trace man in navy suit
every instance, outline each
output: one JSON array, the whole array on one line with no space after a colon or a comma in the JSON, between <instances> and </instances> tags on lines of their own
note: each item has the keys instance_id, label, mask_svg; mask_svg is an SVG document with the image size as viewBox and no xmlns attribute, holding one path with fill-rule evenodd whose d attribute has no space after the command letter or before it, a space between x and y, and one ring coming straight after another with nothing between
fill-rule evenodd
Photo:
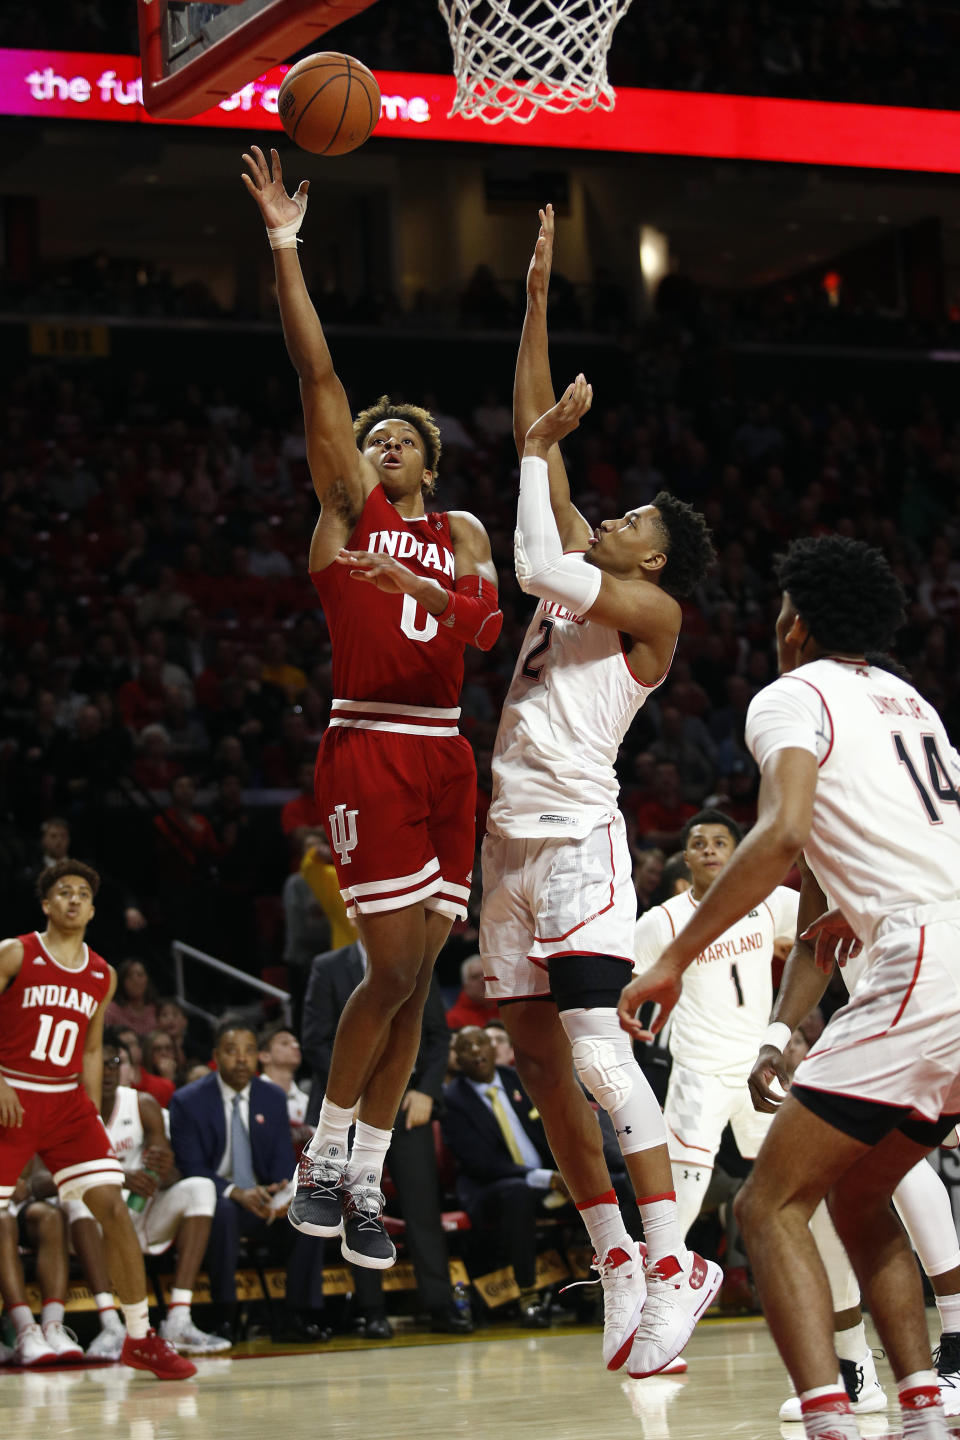
<instances>
[{"instance_id":1,"label":"man in navy suit","mask_svg":"<svg viewBox=\"0 0 960 1440\"><path fill-rule=\"evenodd\" d=\"M493 1040L485 1030L470 1025L459 1031L454 1045L461 1073L443 1089L446 1108L442 1121L444 1140L458 1163L458 1198L476 1226L497 1229L521 1293L520 1312L522 1323L534 1328L549 1325L549 1311L539 1304L534 1286L536 1253L535 1224L544 1207L568 1197L549 1150L540 1118L513 1068L496 1066Z\"/></svg>"},{"instance_id":2,"label":"man in navy suit","mask_svg":"<svg viewBox=\"0 0 960 1440\"><path fill-rule=\"evenodd\" d=\"M214 1054L217 1070L174 1093L170 1105L171 1139L178 1168L184 1176L203 1175L212 1179L219 1194L206 1255L214 1303L236 1315L235 1272L241 1236L263 1239L287 1264L286 1323L277 1338L307 1340L326 1338L315 1318L322 1307L323 1244L295 1232L282 1221L287 1207L273 1200L291 1179L296 1168L284 1092L256 1075L258 1052L256 1035L245 1022L227 1017L216 1030Z\"/></svg>"}]
</instances>

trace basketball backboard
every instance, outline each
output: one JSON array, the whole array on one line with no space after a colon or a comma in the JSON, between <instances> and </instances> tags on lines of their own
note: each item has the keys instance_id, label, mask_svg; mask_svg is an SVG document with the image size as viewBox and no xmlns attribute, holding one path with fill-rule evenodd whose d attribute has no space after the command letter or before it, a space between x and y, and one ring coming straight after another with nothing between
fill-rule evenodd
<instances>
[{"instance_id":1,"label":"basketball backboard","mask_svg":"<svg viewBox=\"0 0 960 1440\"><path fill-rule=\"evenodd\" d=\"M192 0L137 0L143 83L143 105L152 116L162 119L183 119L206 111L275 65L280 64L337 25L368 8L376 0L226 0L222 3L196 3Z\"/></svg>"}]
</instances>

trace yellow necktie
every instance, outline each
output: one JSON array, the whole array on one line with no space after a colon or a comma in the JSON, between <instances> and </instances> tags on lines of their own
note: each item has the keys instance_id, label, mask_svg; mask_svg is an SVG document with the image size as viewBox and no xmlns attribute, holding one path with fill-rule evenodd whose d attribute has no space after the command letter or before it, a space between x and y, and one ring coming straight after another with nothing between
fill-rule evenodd
<instances>
[{"instance_id":1,"label":"yellow necktie","mask_svg":"<svg viewBox=\"0 0 960 1440\"><path fill-rule=\"evenodd\" d=\"M491 1085L485 1088L485 1092L490 1101L492 1109L512 1159L516 1164L521 1165L525 1163L522 1153L505 1108L500 1097L499 1087Z\"/></svg>"}]
</instances>

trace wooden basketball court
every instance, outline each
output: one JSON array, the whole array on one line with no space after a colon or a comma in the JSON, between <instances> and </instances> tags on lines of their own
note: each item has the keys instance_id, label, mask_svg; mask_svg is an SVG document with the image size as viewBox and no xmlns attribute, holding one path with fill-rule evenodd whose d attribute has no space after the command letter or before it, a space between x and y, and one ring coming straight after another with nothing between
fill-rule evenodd
<instances>
[{"instance_id":1,"label":"wooden basketball court","mask_svg":"<svg viewBox=\"0 0 960 1440\"><path fill-rule=\"evenodd\" d=\"M230 1357L199 1361L196 1380L163 1383L114 1365L31 1372L0 1372L0 1435L15 1440L64 1440L68 1437L126 1440L284 1440L315 1436L383 1440L396 1436L446 1440L461 1434L473 1440L580 1440L600 1434L607 1440L763 1440L780 1435L802 1440L802 1426L778 1421L778 1408L788 1393L787 1380L762 1320L708 1320L699 1327L687 1349L688 1376L632 1381L608 1374L600 1367L598 1329L563 1325L548 1333L498 1329L468 1340L401 1334L380 1346L357 1340L338 1340L290 1354L262 1344L239 1345ZM900 1435L895 1399L888 1415L860 1417L863 1437ZM885 1361L877 1366L889 1396L895 1395ZM936 1311L927 1315L935 1338ZM951 1422L960 1436L960 1418Z\"/></svg>"}]
</instances>

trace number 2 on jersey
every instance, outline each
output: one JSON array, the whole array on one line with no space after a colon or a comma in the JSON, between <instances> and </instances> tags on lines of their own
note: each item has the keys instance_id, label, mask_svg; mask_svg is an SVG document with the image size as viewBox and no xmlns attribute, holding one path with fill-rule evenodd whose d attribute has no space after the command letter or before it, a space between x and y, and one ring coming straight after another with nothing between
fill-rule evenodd
<instances>
[{"instance_id":1,"label":"number 2 on jersey","mask_svg":"<svg viewBox=\"0 0 960 1440\"><path fill-rule=\"evenodd\" d=\"M939 753L935 736L929 733L921 737L926 759L930 790L924 783L907 749L902 733L894 731L893 740L899 763L905 766L930 823L938 825L943 823L943 819L930 791L942 802L960 805L960 796L949 778L949 773Z\"/></svg>"},{"instance_id":2,"label":"number 2 on jersey","mask_svg":"<svg viewBox=\"0 0 960 1440\"><path fill-rule=\"evenodd\" d=\"M49 1060L53 1065L64 1066L69 1064L73 1055L79 1033L79 1024L73 1020L61 1019L54 1029L54 1016L42 1013L39 1018L38 1035L34 1046L30 1053L30 1058L39 1061Z\"/></svg>"},{"instance_id":3,"label":"number 2 on jersey","mask_svg":"<svg viewBox=\"0 0 960 1440\"><path fill-rule=\"evenodd\" d=\"M542 638L533 644L524 659L521 671L522 675L533 680L539 680L543 670L545 661L536 666L532 662L538 657L545 654L550 646L555 620L545 618L540 621L539 628Z\"/></svg>"}]
</instances>

